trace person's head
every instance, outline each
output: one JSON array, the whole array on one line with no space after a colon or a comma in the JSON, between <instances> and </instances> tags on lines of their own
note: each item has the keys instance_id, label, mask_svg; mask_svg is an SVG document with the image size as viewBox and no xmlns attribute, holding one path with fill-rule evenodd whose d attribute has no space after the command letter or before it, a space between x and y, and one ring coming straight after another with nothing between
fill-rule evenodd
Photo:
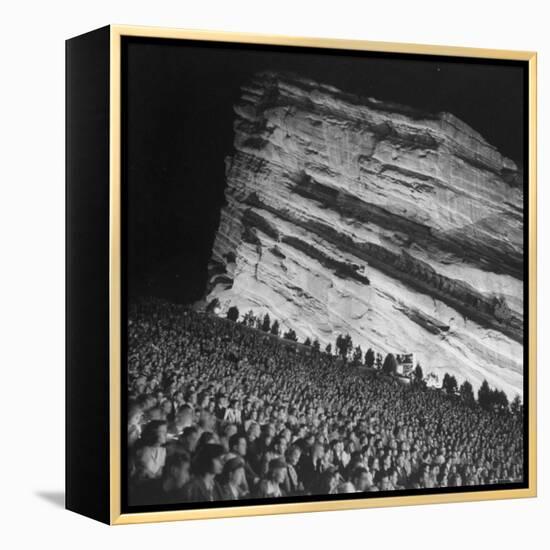
<instances>
[{"instance_id":1,"label":"person's head","mask_svg":"<svg viewBox=\"0 0 550 550\"><path fill-rule=\"evenodd\" d=\"M173 481L176 487L181 487L190 479L190 459L188 454L183 452L178 452L171 455L167 458L164 470L166 476Z\"/></svg>"},{"instance_id":2,"label":"person's head","mask_svg":"<svg viewBox=\"0 0 550 550\"><path fill-rule=\"evenodd\" d=\"M199 438L198 429L193 426L187 426L183 431L180 437L180 440L188 452L194 452L196 448Z\"/></svg>"},{"instance_id":3,"label":"person's head","mask_svg":"<svg viewBox=\"0 0 550 550\"><path fill-rule=\"evenodd\" d=\"M235 457L230 459L224 464L222 477L224 482L230 484L234 486L240 486L244 482L245 478L245 471L244 467L245 463L241 457Z\"/></svg>"},{"instance_id":4,"label":"person's head","mask_svg":"<svg viewBox=\"0 0 550 550\"><path fill-rule=\"evenodd\" d=\"M134 386L135 391L138 395L143 393L145 391L146 385L147 384L145 376L141 376L137 378L135 383Z\"/></svg>"},{"instance_id":5,"label":"person's head","mask_svg":"<svg viewBox=\"0 0 550 550\"><path fill-rule=\"evenodd\" d=\"M179 409L176 415L175 419L176 423L180 426L191 426L193 419L193 414L192 410L189 406L185 405Z\"/></svg>"},{"instance_id":6,"label":"person's head","mask_svg":"<svg viewBox=\"0 0 550 550\"><path fill-rule=\"evenodd\" d=\"M206 431L213 431L215 424L215 416L210 412L206 410L201 410L198 423L201 428Z\"/></svg>"},{"instance_id":7,"label":"person's head","mask_svg":"<svg viewBox=\"0 0 550 550\"><path fill-rule=\"evenodd\" d=\"M278 436L273 439L272 444L272 448L275 453L283 457L285 455L287 447L287 442L285 438L281 436Z\"/></svg>"},{"instance_id":8,"label":"person's head","mask_svg":"<svg viewBox=\"0 0 550 550\"><path fill-rule=\"evenodd\" d=\"M237 433L238 429L236 424L231 423L227 423L224 427L223 432L224 436L228 438L228 439Z\"/></svg>"},{"instance_id":9,"label":"person's head","mask_svg":"<svg viewBox=\"0 0 550 550\"><path fill-rule=\"evenodd\" d=\"M329 468L322 473L320 481L320 494L334 494L337 492L340 478L337 468Z\"/></svg>"},{"instance_id":10,"label":"person's head","mask_svg":"<svg viewBox=\"0 0 550 550\"><path fill-rule=\"evenodd\" d=\"M263 433L261 437L259 438L260 448L262 452L264 452L268 450L271 446L271 445L273 438L267 433Z\"/></svg>"},{"instance_id":11,"label":"person's head","mask_svg":"<svg viewBox=\"0 0 550 550\"><path fill-rule=\"evenodd\" d=\"M172 402L168 399L164 399L160 405L161 413L165 415L169 415L172 411L173 405L172 407Z\"/></svg>"},{"instance_id":12,"label":"person's head","mask_svg":"<svg viewBox=\"0 0 550 550\"><path fill-rule=\"evenodd\" d=\"M204 393L200 395L198 399L199 405L203 408L208 408L208 407L210 403L210 395L206 393Z\"/></svg>"},{"instance_id":13,"label":"person's head","mask_svg":"<svg viewBox=\"0 0 550 550\"><path fill-rule=\"evenodd\" d=\"M286 456L287 462L291 464L292 466L296 466L299 462L302 453L301 448L297 445L291 445L287 451Z\"/></svg>"},{"instance_id":14,"label":"person's head","mask_svg":"<svg viewBox=\"0 0 550 550\"><path fill-rule=\"evenodd\" d=\"M271 440L275 435L275 428L273 424L272 423L268 423L263 426L263 432L265 436Z\"/></svg>"},{"instance_id":15,"label":"person's head","mask_svg":"<svg viewBox=\"0 0 550 550\"><path fill-rule=\"evenodd\" d=\"M285 439L288 444L291 441L292 437L292 432L290 428L288 427L284 427L280 435Z\"/></svg>"},{"instance_id":16,"label":"person's head","mask_svg":"<svg viewBox=\"0 0 550 550\"><path fill-rule=\"evenodd\" d=\"M229 447L230 451L242 457L246 456L247 448L247 442L245 436L241 434L237 433L232 435L229 439Z\"/></svg>"},{"instance_id":17,"label":"person's head","mask_svg":"<svg viewBox=\"0 0 550 550\"><path fill-rule=\"evenodd\" d=\"M343 442L339 439L335 439L331 442L331 446L333 450L333 451L336 455L340 455L344 450L344 446Z\"/></svg>"},{"instance_id":18,"label":"person's head","mask_svg":"<svg viewBox=\"0 0 550 550\"><path fill-rule=\"evenodd\" d=\"M258 423L254 421L250 423L250 424L247 431L247 435L249 440L253 440L259 437L260 433L260 427Z\"/></svg>"},{"instance_id":19,"label":"person's head","mask_svg":"<svg viewBox=\"0 0 550 550\"><path fill-rule=\"evenodd\" d=\"M458 473L457 473L452 476L451 475L450 485L452 486L459 487L463 485L463 480L462 476Z\"/></svg>"},{"instance_id":20,"label":"person's head","mask_svg":"<svg viewBox=\"0 0 550 550\"><path fill-rule=\"evenodd\" d=\"M128 426L136 425L140 424L143 417L143 411L141 406L134 402L129 408L128 415Z\"/></svg>"},{"instance_id":21,"label":"person's head","mask_svg":"<svg viewBox=\"0 0 550 550\"><path fill-rule=\"evenodd\" d=\"M384 471L380 476L379 483L379 487L381 491L386 491L391 490L390 476L389 475L387 471Z\"/></svg>"},{"instance_id":22,"label":"person's head","mask_svg":"<svg viewBox=\"0 0 550 550\"><path fill-rule=\"evenodd\" d=\"M227 396L223 394L221 394L218 398L218 404L220 407L221 408L227 408L229 404L229 402Z\"/></svg>"},{"instance_id":23,"label":"person's head","mask_svg":"<svg viewBox=\"0 0 550 550\"><path fill-rule=\"evenodd\" d=\"M369 458L368 465L370 470L373 471L378 471L380 468L379 460L377 456L372 456L370 457Z\"/></svg>"},{"instance_id":24,"label":"person's head","mask_svg":"<svg viewBox=\"0 0 550 550\"><path fill-rule=\"evenodd\" d=\"M213 444L217 442L215 434L209 431L204 431L201 435L197 444L197 448L200 448L208 444Z\"/></svg>"},{"instance_id":25,"label":"person's head","mask_svg":"<svg viewBox=\"0 0 550 550\"><path fill-rule=\"evenodd\" d=\"M356 491L363 492L367 490L369 483L369 479L367 470L363 467L359 466L354 469L352 473L351 480Z\"/></svg>"},{"instance_id":26,"label":"person's head","mask_svg":"<svg viewBox=\"0 0 550 550\"><path fill-rule=\"evenodd\" d=\"M196 474L200 476L209 475L219 475L223 470L222 457L224 453L223 445L208 443L202 446L201 446L197 453L193 462L193 469Z\"/></svg>"},{"instance_id":27,"label":"person's head","mask_svg":"<svg viewBox=\"0 0 550 550\"><path fill-rule=\"evenodd\" d=\"M165 444L167 440L167 422L160 420L151 420L145 427L142 434L142 440L145 446L161 446Z\"/></svg>"},{"instance_id":28,"label":"person's head","mask_svg":"<svg viewBox=\"0 0 550 550\"><path fill-rule=\"evenodd\" d=\"M284 482L286 478L286 464L283 460L279 458L275 458L270 461L268 467L268 478L275 483L280 484Z\"/></svg>"},{"instance_id":29,"label":"person's head","mask_svg":"<svg viewBox=\"0 0 550 550\"><path fill-rule=\"evenodd\" d=\"M138 401L143 411L147 411L152 408L155 404L155 400L154 397L148 394L146 394L139 397Z\"/></svg>"},{"instance_id":30,"label":"person's head","mask_svg":"<svg viewBox=\"0 0 550 550\"><path fill-rule=\"evenodd\" d=\"M152 421L156 421L163 420L163 414L160 408L161 407L152 407L148 412L148 416L151 422Z\"/></svg>"},{"instance_id":31,"label":"person's head","mask_svg":"<svg viewBox=\"0 0 550 550\"><path fill-rule=\"evenodd\" d=\"M189 391L186 396L186 400L189 404L194 405L196 405L197 401L197 395L195 391Z\"/></svg>"}]
</instances>

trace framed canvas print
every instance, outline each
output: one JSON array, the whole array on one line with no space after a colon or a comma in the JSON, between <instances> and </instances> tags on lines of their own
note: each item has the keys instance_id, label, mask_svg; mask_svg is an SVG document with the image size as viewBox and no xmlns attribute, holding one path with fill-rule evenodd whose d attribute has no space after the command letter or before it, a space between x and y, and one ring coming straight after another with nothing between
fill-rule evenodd
<instances>
[{"instance_id":1,"label":"framed canvas print","mask_svg":"<svg viewBox=\"0 0 550 550\"><path fill-rule=\"evenodd\" d=\"M536 287L536 54L525 52L118 26L110 26L67 40L67 508L110 524L536 496Z\"/></svg>"}]
</instances>

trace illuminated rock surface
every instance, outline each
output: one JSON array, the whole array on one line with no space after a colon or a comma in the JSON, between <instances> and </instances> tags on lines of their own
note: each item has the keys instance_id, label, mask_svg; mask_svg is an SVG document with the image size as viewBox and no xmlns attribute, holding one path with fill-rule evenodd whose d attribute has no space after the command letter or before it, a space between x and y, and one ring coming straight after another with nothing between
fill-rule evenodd
<instances>
[{"instance_id":1,"label":"illuminated rock surface","mask_svg":"<svg viewBox=\"0 0 550 550\"><path fill-rule=\"evenodd\" d=\"M338 333L350 333L355 344L384 353L414 352L425 372L454 374L460 382L468 378L476 389L484 378L511 396L522 394L523 334L523 203L521 171L471 128L449 113L424 114L402 106L347 94L334 88L293 77L264 73L244 87L236 108L234 155L226 160L226 198L212 254L208 301L218 297L223 311L235 304L242 315L251 308L258 316L268 312L285 328L293 328L301 341L306 337L333 344Z\"/></svg>"}]
</instances>

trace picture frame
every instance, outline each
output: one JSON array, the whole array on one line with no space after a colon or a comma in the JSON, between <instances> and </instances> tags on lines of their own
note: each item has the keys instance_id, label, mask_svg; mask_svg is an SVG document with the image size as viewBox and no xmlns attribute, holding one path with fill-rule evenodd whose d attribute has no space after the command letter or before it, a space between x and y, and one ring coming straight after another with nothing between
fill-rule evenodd
<instances>
[{"instance_id":1,"label":"picture frame","mask_svg":"<svg viewBox=\"0 0 550 550\"><path fill-rule=\"evenodd\" d=\"M528 52L346 40L111 25L66 41L66 125L67 255L66 388L66 508L111 525L164 521L426 504L531 497L536 496L537 475L536 416L536 83L536 53ZM132 235L137 231L150 232L152 225L129 222L129 212L141 212L134 195L128 190L136 181L134 166L167 168L174 161L168 148L165 157L159 157L161 148L150 144L167 132L157 117L146 113L155 111L150 98L165 98L170 108L163 113L183 113L173 106L175 94L162 92L167 81L153 79L151 67L158 66L159 59L168 59L164 74L173 74L175 70L171 65L182 45L208 50L212 59L222 51L237 66L242 51L264 52L266 70L270 70L278 54L288 59L306 54L318 57L319 72L323 73L323 62L336 75L339 60L346 57L348 64L340 76L341 90L329 80L318 88L303 83L301 74L286 86L305 89L303 101L318 100L328 110L339 101L362 108L361 98L369 98L368 108L377 110L386 98L372 100L368 89L363 93L356 87L350 93L345 89L355 85L351 74L358 60L373 59L416 67L415 63L440 64L444 71L449 64L475 65L480 73L486 67L513 67L522 72L517 91L523 110L506 114L519 120L517 141L522 146L521 162L511 162L474 129L469 138L479 148L472 155L480 172L490 171L492 177L478 176L484 182L498 180L499 190L506 184L522 199L523 207L510 206L510 213L495 219L506 231L506 239L488 245L490 250L473 247L471 253L475 261L468 257L464 262L470 271L462 277L472 286L479 279L470 274L477 270L496 272L501 282L506 277L516 280L509 288L521 289L521 295L507 297L505 318L491 310L494 319L475 322L498 337L494 353L523 367L520 371L510 366L510 374L501 388L513 388L519 372L522 395L522 479L501 484L496 479L493 486L483 485L402 488L394 493L382 490L380 495L339 493L334 495L305 492L285 498L251 498L251 494L241 502L214 500L209 502L133 505L129 503L129 452L126 446L124 420L128 420L128 408L132 400L128 367L130 348L128 331L129 289L137 265L150 263L157 241L151 245L143 235L132 244ZM223 91L231 87L224 80L235 68L227 64L224 72L217 75L218 65L200 62L200 54L194 52L181 60L180 71L190 59L195 59L193 74L205 79L204 93L195 93L190 96L195 103L186 114L193 110L208 113L214 101L227 101L231 108L235 105L234 95ZM185 167L179 173L191 170L189 157L199 158L204 165L214 161L201 147L208 142L197 138L196 146L188 139L181 142L189 151ZM464 235L476 239L478 230L491 240L486 226L482 224L459 236L445 237L445 247L453 240L453 257L457 257L456 242L464 246ZM227 115L242 118L233 125L224 119L209 126L222 132L244 131L237 124L245 124L247 115L241 105L240 113ZM384 109L397 119L409 121L421 117L388 101ZM352 201L345 203L344 191L326 196L322 208L330 210L332 200L343 208L358 200L359 195L347 197ZM354 135L333 133L326 141L346 141L343 154L352 150ZM433 299L444 302L467 319L473 318L470 306L465 309L438 295ZM452 118L447 135L472 131L471 127ZM500 124L501 133L506 133L506 122L488 114L484 129ZM494 88L479 104L484 108L487 97L506 98L510 90ZM160 197L140 206L143 211L155 212L157 205L170 200ZM315 186L326 191L319 180L296 183L304 186L302 198ZM136 113L142 113L144 122L137 125L144 134L131 133ZM372 220L381 215L380 205L368 207ZM352 277L366 281L369 275L368 271L356 271ZM315 256L310 244L308 250L303 243L300 249L304 256ZM431 95L425 77L419 95ZM374 446L383 437L375 421ZM426 325L435 321L426 314L419 323L427 330ZM396 178L409 181L417 177L403 172ZM129 260L129 254L136 258L142 245L145 259ZM448 90L441 87L433 97L444 98ZM486 166L489 162L500 163L498 179L494 168ZM140 141L152 149L149 155L135 143ZM474 80L464 79L474 98ZM158 57L150 51L170 47L170 55L163 50ZM146 54L128 53L129 43L135 46L132 52L148 50ZM466 153L456 153L457 163L463 163ZM212 391L217 400L221 392L214 382ZM463 202L456 201L457 216L462 213ZM516 271L502 267L506 262L514 263ZM411 222L407 221L404 233L413 231ZM190 88L191 84L183 78L179 86ZM332 112L324 111L322 116L339 118ZM193 81L194 90L201 90L201 82ZM485 302L478 297L477 306L481 311ZM263 144L249 143L246 147L261 148ZM434 245L423 242L423 253ZM462 342L467 330L460 324ZM455 329L448 325L437 334ZM296 443L298 435L292 434L290 443ZM427 239L431 239L437 232L432 228ZM147 371L147 382L156 376ZM356 176L341 172L339 178ZM301 324L287 328L300 331ZM374 266L376 260L372 257L367 266ZM494 410L478 414L497 415ZM409 74L414 83L414 71L411 67ZM146 90L149 95L140 97L141 90ZM409 320L418 313L407 312ZM217 142L212 141L212 149L219 148ZM429 120L441 121L440 114ZM488 202L483 194L479 204ZM298 116L289 107L290 117ZM192 263L185 268L191 271L195 269ZM225 159L217 156L220 167ZM414 232L412 241L421 240ZM226 182L220 182L220 189L225 189ZM330 260L316 258L321 264ZM409 215L404 207L403 220ZM345 354L342 360L346 366L348 360ZM313 199L321 203L320 194ZM506 203L495 197L495 203ZM404 223L395 219L390 224ZM158 288L166 288L163 280ZM379 74L384 75L382 62ZM364 443L370 442L368 432ZM450 461L448 454L442 464ZM313 178L311 169L306 177ZM390 231L385 221L384 231ZM488 286L488 296L494 289ZM206 91L219 88L216 93ZM255 170L263 169L258 163ZM200 120L193 128L201 126Z\"/></svg>"}]
</instances>

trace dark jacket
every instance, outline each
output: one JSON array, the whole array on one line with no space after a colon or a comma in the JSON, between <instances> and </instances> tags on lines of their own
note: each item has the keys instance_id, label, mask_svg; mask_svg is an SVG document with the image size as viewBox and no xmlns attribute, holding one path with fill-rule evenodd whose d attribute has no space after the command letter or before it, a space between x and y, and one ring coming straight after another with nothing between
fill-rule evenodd
<instances>
[{"instance_id":1,"label":"dark jacket","mask_svg":"<svg viewBox=\"0 0 550 550\"><path fill-rule=\"evenodd\" d=\"M211 490L208 489L203 479L199 477L195 477L189 481L183 486L182 491L183 502L208 502L220 500L221 494L219 485L215 480Z\"/></svg>"},{"instance_id":2,"label":"dark jacket","mask_svg":"<svg viewBox=\"0 0 550 550\"><path fill-rule=\"evenodd\" d=\"M306 456L304 460L300 462L299 472L299 476L307 493L311 493L319 484L321 473L322 473L321 460L318 459L315 465L310 456Z\"/></svg>"},{"instance_id":3,"label":"dark jacket","mask_svg":"<svg viewBox=\"0 0 550 550\"><path fill-rule=\"evenodd\" d=\"M222 484L219 486L220 498L222 500L238 500L246 496L240 488L237 495L235 495L228 484Z\"/></svg>"}]
</instances>

